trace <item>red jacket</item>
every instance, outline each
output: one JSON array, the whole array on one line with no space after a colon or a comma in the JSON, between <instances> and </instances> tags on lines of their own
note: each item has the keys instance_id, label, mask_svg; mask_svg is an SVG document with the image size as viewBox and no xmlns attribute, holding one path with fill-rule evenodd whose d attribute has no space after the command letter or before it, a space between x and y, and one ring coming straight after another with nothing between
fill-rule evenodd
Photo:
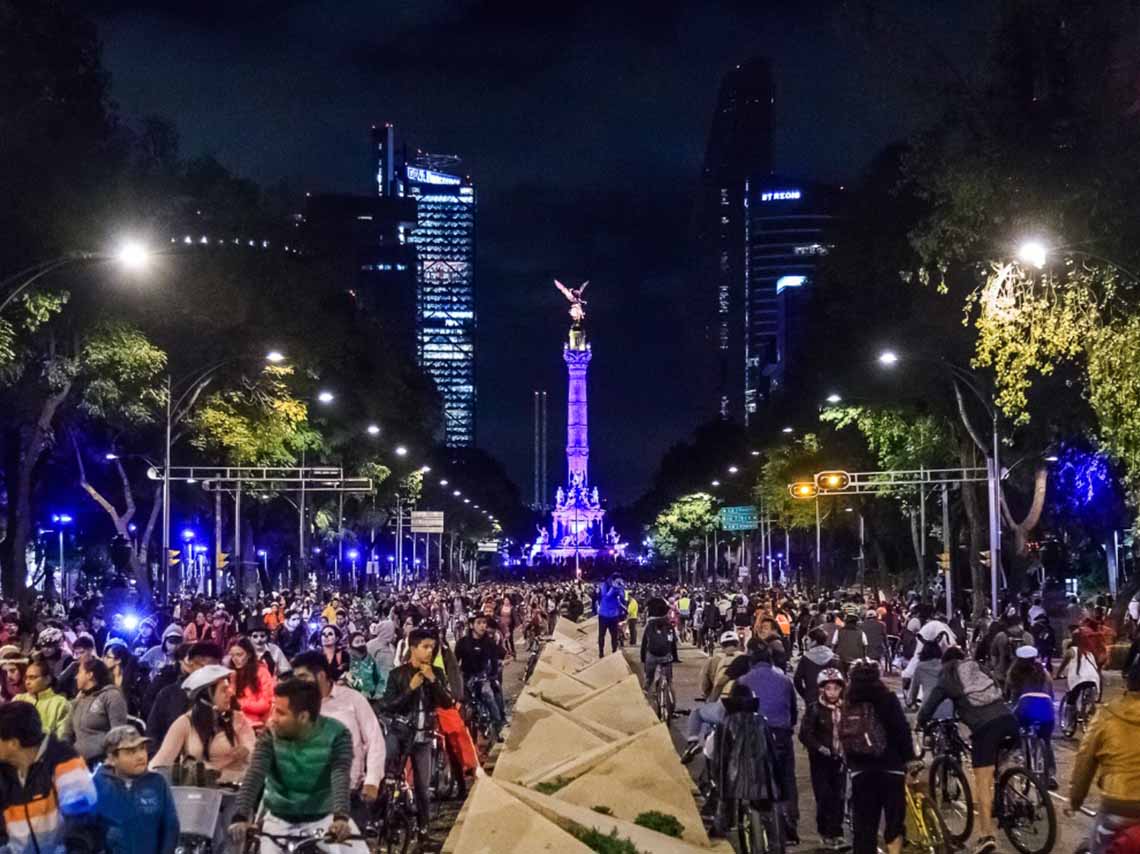
<instances>
[{"instance_id":1,"label":"red jacket","mask_svg":"<svg viewBox=\"0 0 1140 854\"><path fill-rule=\"evenodd\" d=\"M232 686L242 712L251 725L256 729L264 727L267 722L272 705L274 695L275 681L264 662L259 662L258 669L258 680L256 690L247 687L241 695L237 693L236 673L230 676Z\"/></svg>"}]
</instances>

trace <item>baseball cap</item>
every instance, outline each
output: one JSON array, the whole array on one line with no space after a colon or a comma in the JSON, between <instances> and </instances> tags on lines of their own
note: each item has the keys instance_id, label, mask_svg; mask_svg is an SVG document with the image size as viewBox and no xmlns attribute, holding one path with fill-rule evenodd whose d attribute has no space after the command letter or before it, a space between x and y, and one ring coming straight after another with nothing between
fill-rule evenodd
<instances>
[{"instance_id":1,"label":"baseball cap","mask_svg":"<svg viewBox=\"0 0 1140 854\"><path fill-rule=\"evenodd\" d=\"M1016 657L1020 659L1035 659L1038 655L1038 651L1034 646L1026 644L1019 646L1016 650Z\"/></svg>"},{"instance_id":2,"label":"baseball cap","mask_svg":"<svg viewBox=\"0 0 1140 854\"><path fill-rule=\"evenodd\" d=\"M110 753L120 749L128 749L150 741L147 737L141 735L135 727L129 724L115 726L105 735L103 744L105 753Z\"/></svg>"},{"instance_id":3,"label":"baseball cap","mask_svg":"<svg viewBox=\"0 0 1140 854\"><path fill-rule=\"evenodd\" d=\"M719 641L721 645L736 644L740 644L740 639L735 631L724 631L720 637Z\"/></svg>"}]
</instances>

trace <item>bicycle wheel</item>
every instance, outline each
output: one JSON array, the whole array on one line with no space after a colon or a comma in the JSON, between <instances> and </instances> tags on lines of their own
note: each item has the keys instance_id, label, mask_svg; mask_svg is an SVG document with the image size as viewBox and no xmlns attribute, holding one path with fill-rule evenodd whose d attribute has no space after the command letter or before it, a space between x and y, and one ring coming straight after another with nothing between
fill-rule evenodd
<instances>
[{"instance_id":1,"label":"bicycle wheel","mask_svg":"<svg viewBox=\"0 0 1140 854\"><path fill-rule=\"evenodd\" d=\"M1076 699L1067 695L1061 702L1060 713L1060 727L1061 731L1066 737L1071 738L1074 736L1077 728Z\"/></svg>"},{"instance_id":2,"label":"bicycle wheel","mask_svg":"<svg viewBox=\"0 0 1140 854\"><path fill-rule=\"evenodd\" d=\"M415 833L408 816L403 809L394 805L385 815L383 827L380 836L380 850L386 854L408 854L412 847L415 837Z\"/></svg>"},{"instance_id":3,"label":"bicycle wheel","mask_svg":"<svg viewBox=\"0 0 1140 854\"><path fill-rule=\"evenodd\" d=\"M436 799L451 799L455 793L455 781L450 758L445 749L438 749L435 753L435 759L433 771L433 788Z\"/></svg>"},{"instance_id":4,"label":"bicycle wheel","mask_svg":"<svg viewBox=\"0 0 1140 854\"><path fill-rule=\"evenodd\" d=\"M931 764L929 772L929 788L933 806L940 815L949 841L958 846L963 845L972 833L974 819L972 794L968 780L960 764L949 755L942 755L935 758Z\"/></svg>"},{"instance_id":5,"label":"bicycle wheel","mask_svg":"<svg viewBox=\"0 0 1140 854\"><path fill-rule=\"evenodd\" d=\"M1090 682L1079 687L1077 696L1074 703L1075 711L1075 720L1082 730L1086 729L1094 711L1096 700L1096 689Z\"/></svg>"},{"instance_id":6,"label":"bicycle wheel","mask_svg":"<svg viewBox=\"0 0 1140 854\"><path fill-rule=\"evenodd\" d=\"M995 801L995 817L1011 843L1022 854L1046 854L1051 851L1056 841L1057 827L1055 811L1049 795L1041 781L1025 767L1014 767L1006 770L999 779Z\"/></svg>"},{"instance_id":7,"label":"bicycle wheel","mask_svg":"<svg viewBox=\"0 0 1140 854\"><path fill-rule=\"evenodd\" d=\"M950 854L952 847L950 835L945 822L940 812L930 799L922 798L921 805L921 817L926 830L927 837L925 849L930 854Z\"/></svg>"},{"instance_id":8,"label":"bicycle wheel","mask_svg":"<svg viewBox=\"0 0 1140 854\"><path fill-rule=\"evenodd\" d=\"M667 694L667 684L664 679L658 678L656 683L655 698L654 702L656 714L659 720L664 722L668 722L669 718L668 699Z\"/></svg>"}]
</instances>

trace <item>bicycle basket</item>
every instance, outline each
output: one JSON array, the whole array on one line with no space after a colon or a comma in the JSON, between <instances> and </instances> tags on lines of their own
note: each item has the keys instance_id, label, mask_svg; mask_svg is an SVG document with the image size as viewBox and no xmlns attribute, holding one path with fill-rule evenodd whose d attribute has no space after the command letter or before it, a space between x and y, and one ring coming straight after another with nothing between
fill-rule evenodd
<instances>
[{"instance_id":1,"label":"bicycle basket","mask_svg":"<svg viewBox=\"0 0 1140 854\"><path fill-rule=\"evenodd\" d=\"M181 833L191 834L213 839L221 810L224 791L217 789L209 789L194 787L176 786L172 788Z\"/></svg>"}]
</instances>

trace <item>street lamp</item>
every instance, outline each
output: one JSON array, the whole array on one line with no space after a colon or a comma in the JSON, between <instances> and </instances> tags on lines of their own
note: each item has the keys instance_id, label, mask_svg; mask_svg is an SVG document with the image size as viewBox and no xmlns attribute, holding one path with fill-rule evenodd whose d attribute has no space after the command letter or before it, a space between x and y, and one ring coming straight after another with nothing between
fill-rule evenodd
<instances>
[{"instance_id":1,"label":"street lamp","mask_svg":"<svg viewBox=\"0 0 1140 854\"><path fill-rule=\"evenodd\" d=\"M25 268L0 282L0 289L20 282L8 292L0 303L0 313L37 281L52 272L71 264L111 261L132 272L140 271L146 267L151 254L142 243L134 240L127 240L112 252L74 252Z\"/></svg>"},{"instance_id":2,"label":"street lamp","mask_svg":"<svg viewBox=\"0 0 1140 854\"><path fill-rule=\"evenodd\" d=\"M331 403L335 400L335 396L331 391L325 390L321 390L317 396L317 400L321 403L326 405Z\"/></svg>"},{"instance_id":3,"label":"street lamp","mask_svg":"<svg viewBox=\"0 0 1140 854\"><path fill-rule=\"evenodd\" d=\"M408 454L408 450L404 445L400 445L395 448L395 452L397 456L403 457Z\"/></svg>"},{"instance_id":4,"label":"street lamp","mask_svg":"<svg viewBox=\"0 0 1140 854\"><path fill-rule=\"evenodd\" d=\"M979 377L974 373L947 360L940 358L908 357L911 361L931 363L947 371L955 388L956 395L960 395L958 382L967 387L975 396L991 420L991 432L992 450L982 449L986 455L988 502L989 541L991 560L991 605L993 617L998 618L999 590L998 576L1001 570L1001 539L1000 518L1001 484L999 421L999 410L992 398L988 398L982 389ZM879 363L890 368L899 362L899 356L888 349L879 355ZM965 423L966 416L960 405L960 416Z\"/></svg>"},{"instance_id":5,"label":"street lamp","mask_svg":"<svg viewBox=\"0 0 1140 854\"><path fill-rule=\"evenodd\" d=\"M785 426L782 430L782 434L791 434L794 432L794 428L790 426Z\"/></svg>"},{"instance_id":6,"label":"street lamp","mask_svg":"<svg viewBox=\"0 0 1140 854\"><path fill-rule=\"evenodd\" d=\"M69 595L67 587L67 579L64 560L65 556L64 545L64 526L73 523L73 517L68 514L53 514L52 521L58 526L59 558L60 581L62 594L65 601ZM45 591L50 597L51 591Z\"/></svg>"},{"instance_id":7,"label":"street lamp","mask_svg":"<svg viewBox=\"0 0 1140 854\"><path fill-rule=\"evenodd\" d=\"M738 473L739 469L736 465L730 465L728 468L728 473L734 475Z\"/></svg>"},{"instance_id":8,"label":"street lamp","mask_svg":"<svg viewBox=\"0 0 1140 854\"><path fill-rule=\"evenodd\" d=\"M1039 239L1033 238L1022 242L1017 251L1017 259L1038 269L1043 269L1047 262L1049 251L1044 242Z\"/></svg>"},{"instance_id":9,"label":"street lamp","mask_svg":"<svg viewBox=\"0 0 1140 854\"><path fill-rule=\"evenodd\" d=\"M826 398L826 402L830 404L837 404L841 402L842 398L839 394L835 393L830 393Z\"/></svg>"},{"instance_id":10,"label":"street lamp","mask_svg":"<svg viewBox=\"0 0 1140 854\"><path fill-rule=\"evenodd\" d=\"M371 424L367 426L366 431L370 436L376 436L380 434L381 430L379 426L375 424Z\"/></svg>"},{"instance_id":11,"label":"street lamp","mask_svg":"<svg viewBox=\"0 0 1140 854\"><path fill-rule=\"evenodd\" d=\"M266 355L266 361L272 364L281 364L285 359L284 354L277 350L271 350Z\"/></svg>"},{"instance_id":12,"label":"street lamp","mask_svg":"<svg viewBox=\"0 0 1140 854\"><path fill-rule=\"evenodd\" d=\"M446 479L440 479L439 483L441 487L445 487L449 485L449 481Z\"/></svg>"}]
</instances>

